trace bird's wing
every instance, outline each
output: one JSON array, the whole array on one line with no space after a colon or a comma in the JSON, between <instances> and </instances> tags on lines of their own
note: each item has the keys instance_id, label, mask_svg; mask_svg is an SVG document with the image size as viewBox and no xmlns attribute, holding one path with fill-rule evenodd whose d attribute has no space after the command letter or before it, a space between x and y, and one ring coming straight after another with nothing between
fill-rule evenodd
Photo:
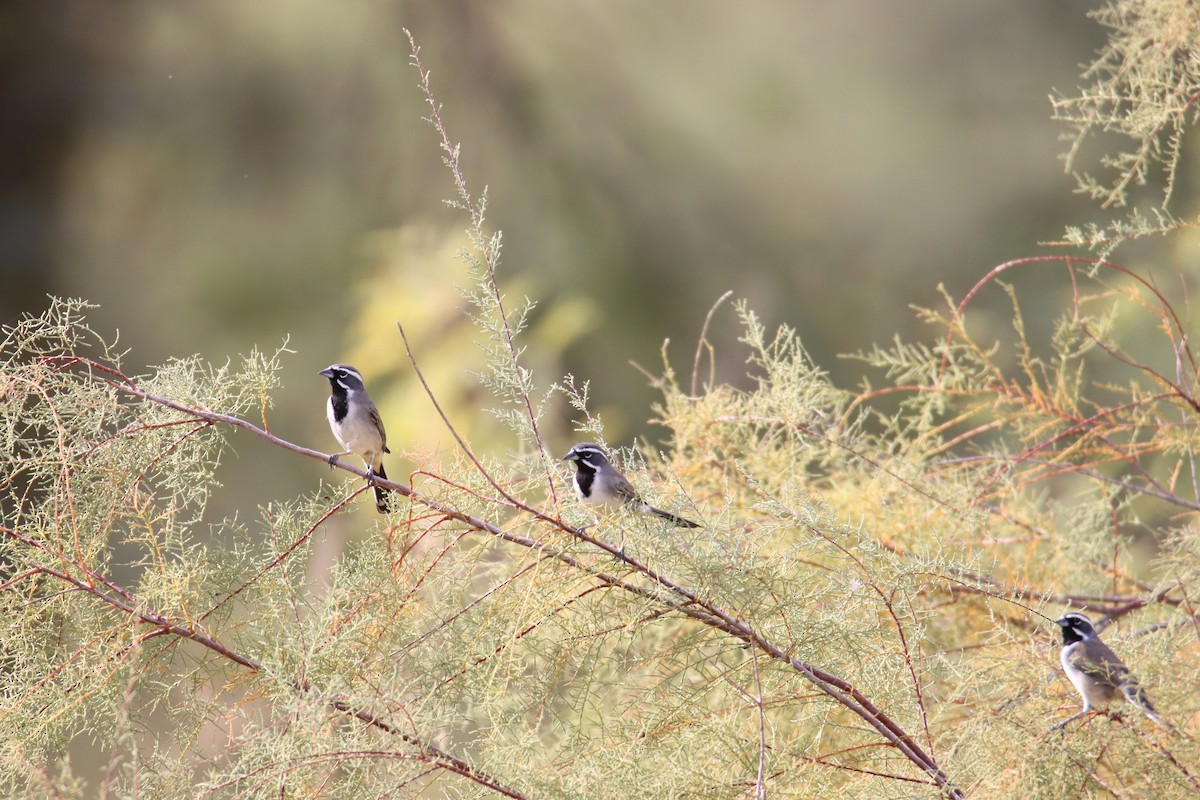
<instances>
[{"instance_id":1,"label":"bird's wing","mask_svg":"<svg viewBox=\"0 0 1200 800\"><path fill-rule=\"evenodd\" d=\"M391 453L387 447L386 442L386 432L380 415L376 406L372 402L369 407L369 417L373 424L378 428L380 435L382 444L381 448L384 453Z\"/></svg>"},{"instance_id":2,"label":"bird's wing","mask_svg":"<svg viewBox=\"0 0 1200 800\"><path fill-rule=\"evenodd\" d=\"M1128 684L1137 685L1136 680L1118 656L1106 645L1099 641L1094 640L1087 643L1087 647L1078 647L1069 660L1073 666L1089 677L1112 687L1121 687Z\"/></svg>"},{"instance_id":3,"label":"bird's wing","mask_svg":"<svg viewBox=\"0 0 1200 800\"><path fill-rule=\"evenodd\" d=\"M612 491L621 498L623 502L630 503L643 503L630 481L619 473L612 476L611 485Z\"/></svg>"}]
</instances>

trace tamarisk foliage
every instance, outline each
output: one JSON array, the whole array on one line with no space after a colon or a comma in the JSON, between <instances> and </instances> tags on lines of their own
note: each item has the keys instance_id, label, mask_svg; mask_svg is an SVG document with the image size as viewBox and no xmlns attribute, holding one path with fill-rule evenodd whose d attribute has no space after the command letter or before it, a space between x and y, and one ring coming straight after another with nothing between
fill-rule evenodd
<instances>
[{"instance_id":1,"label":"tamarisk foliage","mask_svg":"<svg viewBox=\"0 0 1200 800\"><path fill-rule=\"evenodd\" d=\"M1186 0L1110 0L1088 14L1108 31L1108 40L1083 75L1085 82L1076 95L1052 94L1054 118L1068 126L1061 139L1069 145L1061 159L1076 181L1078 191L1099 202L1102 208L1127 209L1127 213L1103 225L1068 226L1065 243L1087 245L1104 257L1129 240L1183 231L1196 225L1194 207L1190 218L1178 216L1172 207L1180 180L1186 133L1200 118L1200 24L1195 6Z\"/></svg>"},{"instance_id":2,"label":"tamarisk foliage","mask_svg":"<svg viewBox=\"0 0 1200 800\"><path fill-rule=\"evenodd\" d=\"M524 365L520 335L528 302L511 311L496 281L501 238L486 232L482 201L473 200L414 44L414 62L470 233L468 304L493 369L481 377L513 434L511 453L481 453L442 415L459 448L394 488L398 507L338 559L318 589L308 575L315 540L367 487L335 480L215 527L206 515L229 444L255 440L287 459L328 457L269 429L281 351L222 367L182 358L140 377L126 373L120 352L87 327L84 302L65 300L5 331L0 346L0 508L2 706L0 792L11 797L859 797L1182 797L1200 794L1194 729L1200 671L1196 448L1197 366L1175 300L1127 267L1096 259L1032 257L996 267L963 299L923 313L935 332L927 344L898 343L857 354L875 379L852 391L832 385L789 328L768 331L744 302L740 343L700 341L690 375L681 378L664 358L656 416L670 449L617 452L639 491L706 524L696 530L667 527L651 516L616 511L598 521L569 500L568 473L543 433L550 410L569 404L589 434L602 431L573 376L550 382ZM1065 608L1087 608L1181 734L1168 735L1136 716L1089 714L1060 731L1047 730L1078 702L1059 668L1054 618ZM1046 269L1065 272L1073 289L1046 336L1021 311ZM703 376L703 352L739 348L753 384L743 390ZM988 293L1008 297L1013 325L994 329L973 310ZM99 770L84 771L72 755L79 739L104 754ZM439 415L438 387L426 383L431 408Z\"/></svg>"}]
</instances>

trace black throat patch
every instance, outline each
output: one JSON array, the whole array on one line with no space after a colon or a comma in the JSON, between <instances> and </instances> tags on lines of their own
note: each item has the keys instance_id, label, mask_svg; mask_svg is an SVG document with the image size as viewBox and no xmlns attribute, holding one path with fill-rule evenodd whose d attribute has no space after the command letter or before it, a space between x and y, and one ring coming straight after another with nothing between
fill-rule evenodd
<instances>
[{"instance_id":1,"label":"black throat patch","mask_svg":"<svg viewBox=\"0 0 1200 800\"><path fill-rule=\"evenodd\" d=\"M1083 641L1084 637L1072 626L1066 626L1062 628L1063 640L1064 646Z\"/></svg>"},{"instance_id":2,"label":"black throat patch","mask_svg":"<svg viewBox=\"0 0 1200 800\"><path fill-rule=\"evenodd\" d=\"M347 391L342 387L335 384L333 388L330 400L333 411L334 420L339 423L344 420L348 412L349 401Z\"/></svg>"},{"instance_id":3,"label":"black throat patch","mask_svg":"<svg viewBox=\"0 0 1200 800\"><path fill-rule=\"evenodd\" d=\"M578 471L575 478L576 484L582 496L586 498L591 496L591 489L596 476L596 470L584 461L581 460L577 462Z\"/></svg>"}]
</instances>

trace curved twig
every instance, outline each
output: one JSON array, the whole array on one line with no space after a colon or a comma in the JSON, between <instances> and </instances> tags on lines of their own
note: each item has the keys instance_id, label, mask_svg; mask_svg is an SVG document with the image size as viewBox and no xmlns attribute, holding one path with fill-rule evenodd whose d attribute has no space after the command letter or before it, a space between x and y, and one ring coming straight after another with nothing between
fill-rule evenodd
<instances>
[{"instance_id":1,"label":"curved twig","mask_svg":"<svg viewBox=\"0 0 1200 800\"><path fill-rule=\"evenodd\" d=\"M712 348L707 339L708 330L717 309L733 294L733 290L728 290L718 298L709 310L705 318L698 340L694 358L690 389L690 395L694 398L697 394L697 387L700 362L703 351L707 347L712 360Z\"/></svg>"}]
</instances>

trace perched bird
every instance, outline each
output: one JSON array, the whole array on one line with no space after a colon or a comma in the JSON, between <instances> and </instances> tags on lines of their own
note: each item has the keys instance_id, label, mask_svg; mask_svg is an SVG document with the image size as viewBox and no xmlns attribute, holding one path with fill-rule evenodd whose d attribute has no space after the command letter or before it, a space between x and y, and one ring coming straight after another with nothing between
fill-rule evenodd
<instances>
[{"instance_id":1,"label":"perched bird","mask_svg":"<svg viewBox=\"0 0 1200 800\"><path fill-rule=\"evenodd\" d=\"M368 482L377 477L386 480L387 476L381 461L382 454L391 452L386 445L386 433L379 412L367 393L361 373L353 367L343 364L333 364L318 373L329 379L332 388L327 408L327 416L332 432L345 451L330 457L329 464L335 464L340 455L355 454L366 462ZM387 511L387 490L375 484L376 507L381 514Z\"/></svg>"},{"instance_id":2,"label":"perched bird","mask_svg":"<svg viewBox=\"0 0 1200 800\"><path fill-rule=\"evenodd\" d=\"M1064 671L1081 696L1084 704L1082 711L1051 727L1058 728L1089 712L1094 704L1107 704L1121 694L1157 724L1169 729L1170 725L1162 720L1135 678L1113 650L1100 640L1089 618L1079 612L1070 612L1054 622L1062 629L1063 643L1060 658Z\"/></svg>"},{"instance_id":3,"label":"perched bird","mask_svg":"<svg viewBox=\"0 0 1200 800\"><path fill-rule=\"evenodd\" d=\"M579 500L586 505L602 505L612 508L629 505L651 513L682 527L697 528L699 524L651 506L638 496L633 486L623 474L614 467L601 448L594 444L580 443L571 448L562 460L574 462L577 470L573 481L574 489Z\"/></svg>"}]
</instances>

